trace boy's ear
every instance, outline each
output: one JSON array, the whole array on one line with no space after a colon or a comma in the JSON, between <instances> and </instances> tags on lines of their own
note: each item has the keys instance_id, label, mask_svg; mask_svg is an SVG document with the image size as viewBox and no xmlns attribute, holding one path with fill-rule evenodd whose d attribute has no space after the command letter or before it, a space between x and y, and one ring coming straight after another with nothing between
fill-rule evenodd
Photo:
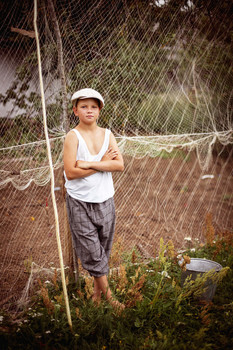
<instances>
[{"instance_id":1,"label":"boy's ear","mask_svg":"<svg viewBox=\"0 0 233 350\"><path fill-rule=\"evenodd\" d=\"M73 106L73 111L76 116L77 116L77 110L76 106Z\"/></svg>"}]
</instances>

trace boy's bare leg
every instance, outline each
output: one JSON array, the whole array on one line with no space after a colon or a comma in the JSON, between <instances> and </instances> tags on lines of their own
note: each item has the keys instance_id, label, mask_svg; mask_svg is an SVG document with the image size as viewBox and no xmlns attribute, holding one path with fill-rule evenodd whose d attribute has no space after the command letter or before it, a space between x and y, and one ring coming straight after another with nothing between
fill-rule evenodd
<instances>
[{"instance_id":1,"label":"boy's bare leg","mask_svg":"<svg viewBox=\"0 0 233 350\"><path fill-rule=\"evenodd\" d=\"M108 281L106 275L99 277L94 277L94 293L93 300L100 301L101 296L101 292L103 294L113 307L123 310L125 308L124 304L122 304L118 301L114 299L113 299L111 291L109 287Z\"/></svg>"},{"instance_id":2,"label":"boy's bare leg","mask_svg":"<svg viewBox=\"0 0 233 350\"><path fill-rule=\"evenodd\" d=\"M94 293L92 299L95 303L96 301L98 305L100 301L101 300L101 296L102 292L97 282L97 278L95 276L94 278Z\"/></svg>"},{"instance_id":3,"label":"boy's bare leg","mask_svg":"<svg viewBox=\"0 0 233 350\"><path fill-rule=\"evenodd\" d=\"M101 298L101 294L103 294L106 298L108 300L110 299L112 295L109 286L108 282L107 277L105 274L104 276L98 277L94 277L94 299L99 299Z\"/></svg>"}]
</instances>

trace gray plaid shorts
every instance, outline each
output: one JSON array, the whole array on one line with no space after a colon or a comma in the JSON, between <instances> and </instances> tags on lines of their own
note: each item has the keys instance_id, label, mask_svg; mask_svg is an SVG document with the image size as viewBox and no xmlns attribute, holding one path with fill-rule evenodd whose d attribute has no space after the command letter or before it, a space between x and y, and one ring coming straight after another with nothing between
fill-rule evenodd
<instances>
[{"instance_id":1,"label":"gray plaid shorts","mask_svg":"<svg viewBox=\"0 0 233 350\"><path fill-rule=\"evenodd\" d=\"M108 263L112 246L115 227L115 210L114 199L111 198L102 203L90 203L77 200L66 194L66 199L69 222L75 250L77 256L81 261L83 268L89 272L91 276L98 277L108 274L109 270Z\"/></svg>"}]
</instances>

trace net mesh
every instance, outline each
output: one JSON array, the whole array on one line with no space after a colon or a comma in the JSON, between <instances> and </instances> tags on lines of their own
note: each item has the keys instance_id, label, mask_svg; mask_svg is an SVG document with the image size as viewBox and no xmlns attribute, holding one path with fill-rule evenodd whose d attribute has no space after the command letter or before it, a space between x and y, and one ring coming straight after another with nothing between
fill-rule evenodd
<instances>
[{"instance_id":1,"label":"net mesh","mask_svg":"<svg viewBox=\"0 0 233 350\"><path fill-rule=\"evenodd\" d=\"M70 259L66 236L67 226L64 204L62 171L63 167L62 152L65 133L77 123L73 114L70 99L73 92L84 87L94 88L104 96L106 105L101 112L100 126L110 128L115 135L125 160L125 170L123 174L114 174L117 217L115 242L120 241L126 252L137 249L144 258L156 255L159 238L171 239L178 248L184 247L186 238L203 241L206 215L212 215L214 230L232 230L232 219L231 215L233 202L232 187L232 88L231 3L226 1L216 4L210 1L146 1L94 0L88 1L40 0L38 4L38 18L47 118L52 157L56 178L55 192L58 208L62 242L66 261ZM0 153L1 229L1 303L19 299L25 286L32 263L43 268L58 267L54 221L50 190L50 175L43 124L35 36L33 28L33 2L12 0L1 6L1 49L0 71L2 84L0 88L0 121L1 143Z\"/></svg>"}]
</instances>

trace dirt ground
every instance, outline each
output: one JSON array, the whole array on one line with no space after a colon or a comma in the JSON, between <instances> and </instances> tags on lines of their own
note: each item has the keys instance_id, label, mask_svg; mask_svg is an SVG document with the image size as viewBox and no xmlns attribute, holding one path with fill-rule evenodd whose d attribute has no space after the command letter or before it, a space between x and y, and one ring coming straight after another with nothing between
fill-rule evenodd
<instances>
[{"instance_id":1,"label":"dirt ground","mask_svg":"<svg viewBox=\"0 0 233 350\"><path fill-rule=\"evenodd\" d=\"M171 239L178 250L187 247L189 236L193 245L204 241L206 214L211 213L213 226L216 233L220 230L232 230L233 226L232 216L233 200L232 192L233 186L232 157L224 158L216 157L207 172L201 170L195 154L191 154L188 161L180 158L169 159L153 158L134 159L129 156L125 156L125 173L114 175L116 193L115 198L117 217L115 240L125 252L130 252L134 247L145 258L157 255L160 237L164 237L165 242ZM0 295L0 307L5 307L11 305L18 301L29 279L32 262L35 273L38 269L45 268L58 267L59 263L53 209L50 192L50 184L40 187L32 184L24 191L17 190L9 183L0 193L1 202L0 209L1 214L0 235L1 244L0 249L1 282ZM62 171L58 170L56 174L56 201L58 209L61 240L65 265L69 264L70 259L66 235L67 225L65 215L65 205L62 188ZM213 177L202 178L205 174Z\"/></svg>"}]
</instances>

